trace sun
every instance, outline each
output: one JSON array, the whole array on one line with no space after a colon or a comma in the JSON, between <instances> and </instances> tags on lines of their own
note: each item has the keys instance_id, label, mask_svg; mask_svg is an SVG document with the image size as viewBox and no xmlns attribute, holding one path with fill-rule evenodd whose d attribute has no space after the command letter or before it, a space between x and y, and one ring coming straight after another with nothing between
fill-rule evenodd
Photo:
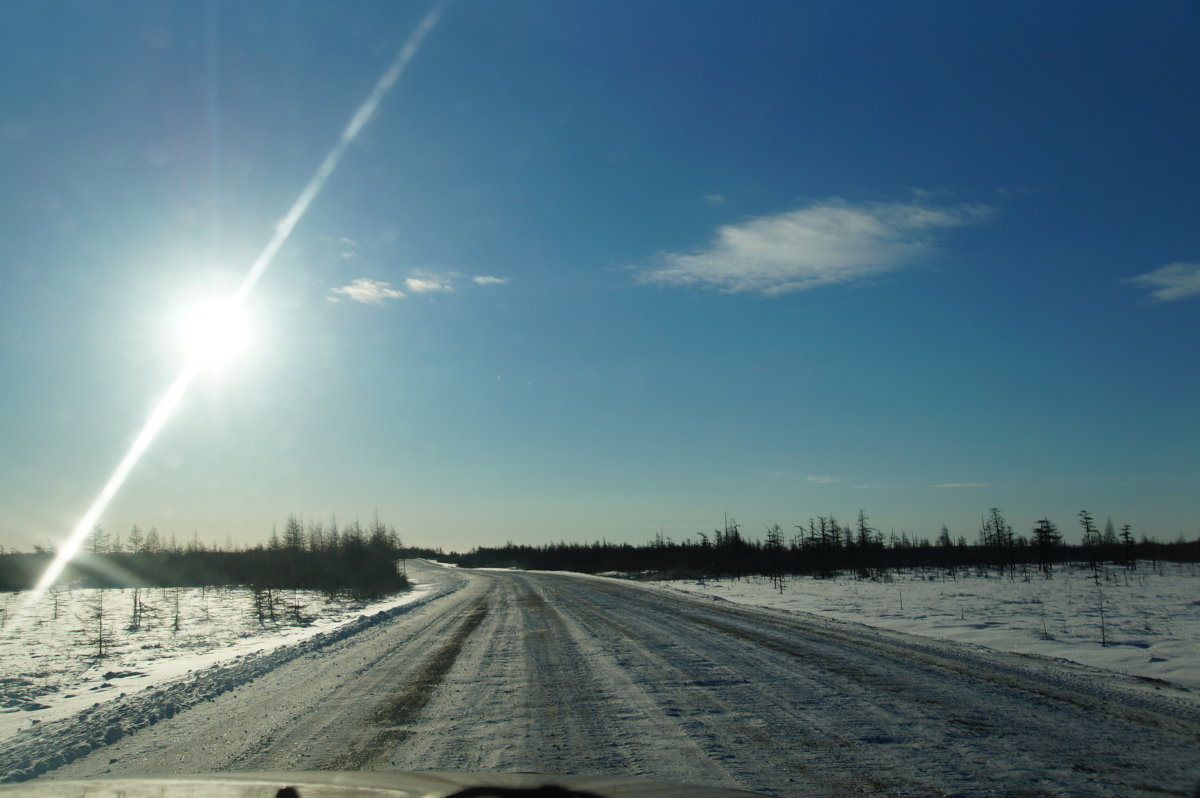
<instances>
[{"instance_id":1,"label":"sun","mask_svg":"<svg viewBox=\"0 0 1200 798\"><path fill-rule=\"evenodd\" d=\"M227 363L246 348L249 341L249 324L240 304L229 300L205 302L194 306L183 314L182 323L183 342L189 359L205 365L218 367Z\"/></svg>"}]
</instances>

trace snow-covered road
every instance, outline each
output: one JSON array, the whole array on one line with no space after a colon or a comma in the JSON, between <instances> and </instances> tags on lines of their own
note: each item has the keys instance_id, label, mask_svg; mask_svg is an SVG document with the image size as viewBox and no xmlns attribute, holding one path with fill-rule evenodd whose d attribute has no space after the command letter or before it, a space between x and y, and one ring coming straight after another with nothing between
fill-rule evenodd
<instances>
[{"instance_id":1,"label":"snow-covered road","mask_svg":"<svg viewBox=\"0 0 1200 798\"><path fill-rule=\"evenodd\" d=\"M248 770L379 769L523 771L641 776L793 795L1190 794L1200 781L1200 708L1192 698L1165 686L1046 660L994 652L799 615L688 597L611 580L547 573L450 570L415 564L417 580L461 582L457 589L327 647L291 660L260 677L131 733L47 774L45 778Z\"/></svg>"}]
</instances>

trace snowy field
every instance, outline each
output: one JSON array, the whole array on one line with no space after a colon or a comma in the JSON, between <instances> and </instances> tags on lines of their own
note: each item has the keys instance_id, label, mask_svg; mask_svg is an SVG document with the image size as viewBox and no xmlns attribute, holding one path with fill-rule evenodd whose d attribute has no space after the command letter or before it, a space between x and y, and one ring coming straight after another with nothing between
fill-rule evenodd
<instances>
[{"instance_id":1,"label":"snowy field","mask_svg":"<svg viewBox=\"0 0 1200 798\"><path fill-rule=\"evenodd\" d=\"M328 599L322 594L308 591L279 591L274 619L259 621L251 591L245 587L134 589L62 589L43 595L16 631L15 617L24 597L21 592L2 595L4 626L0 640L0 742L20 728L84 712L110 701L225 663L239 661L246 679L299 653L343 637L400 608L431 599L436 589L420 585L414 590L368 604ZM144 605L139 624L133 625L135 596ZM105 636L105 657L97 658L99 629ZM103 622L97 619L103 606Z\"/></svg>"},{"instance_id":2,"label":"snowy field","mask_svg":"<svg viewBox=\"0 0 1200 798\"><path fill-rule=\"evenodd\" d=\"M991 573L985 576L963 569L953 578L935 569L900 572L886 581L843 575L833 578L785 577L782 591L768 578L657 582L661 587L743 603L823 616L927 637L958 641L1000 650L1057 658L1149 679L1163 680L1200 692L1200 565L1142 562L1134 569L1108 565L1098 585L1086 564L1057 566L1050 580L1031 573L1028 582L1020 572L1012 578Z\"/></svg>"}]
</instances>

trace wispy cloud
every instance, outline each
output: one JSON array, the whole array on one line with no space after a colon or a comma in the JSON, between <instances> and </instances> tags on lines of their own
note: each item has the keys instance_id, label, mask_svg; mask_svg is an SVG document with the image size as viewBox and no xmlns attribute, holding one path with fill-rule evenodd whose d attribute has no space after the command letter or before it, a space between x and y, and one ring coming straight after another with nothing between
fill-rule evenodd
<instances>
[{"instance_id":1,"label":"wispy cloud","mask_svg":"<svg viewBox=\"0 0 1200 798\"><path fill-rule=\"evenodd\" d=\"M326 297L327 301L338 302L344 297L356 302L366 304L381 305L392 299L400 299L412 295L447 293L455 292L456 283L465 279L465 275L452 271L440 273L423 270L412 270L403 281L403 290L395 288L388 282L363 277L358 278L343 286L332 289L331 295ZM473 283L483 286L503 284L510 282L508 278L481 275L471 278Z\"/></svg>"},{"instance_id":2,"label":"wispy cloud","mask_svg":"<svg viewBox=\"0 0 1200 798\"><path fill-rule=\"evenodd\" d=\"M331 296L326 299L335 302L340 301L340 297L345 297L353 301L365 304L384 305L388 300L404 298L406 295L401 291L393 288L390 283L366 278L357 278L346 285L332 289L332 293L339 296Z\"/></svg>"},{"instance_id":3,"label":"wispy cloud","mask_svg":"<svg viewBox=\"0 0 1200 798\"><path fill-rule=\"evenodd\" d=\"M707 203L714 206L726 204L727 200L723 195L714 193L704 195L703 199Z\"/></svg>"},{"instance_id":4,"label":"wispy cloud","mask_svg":"<svg viewBox=\"0 0 1200 798\"><path fill-rule=\"evenodd\" d=\"M950 196L951 192L945 188L937 189L929 189L921 187L913 186L907 189L914 199L919 200L927 201L931 200L944 199Z\"/></svg>"},{"instance_id":5,"label":"wispy cloud","mask_svg":"<svg viewBox=\"0 0 1200 798\"><path fill-rule=\"evenodd\" d=\"M929 487L938 488L944 488L948 489L957 488L982 488L991 487L991 483L941 483L932 485Z\"/></svg>"},{"instance_id":6,"label":"wispy cloud","mask_svg":"<svg viewBox=\"0 0 1200 798\"><path fill-rule=\"evenodd\" d=\"M318 236L319 240L325 243L329 243L336 244L343 247L348 247L356 249L360 247L358 242L350 238L342 236L341 237L333 236Z\"/></svg>"},{"instance_id":7,"label":"wispy cloud","mask_svg":"<svg viewBox=\"0 0 1200 798\"><path fill-rule=\"evenodd\" d=\"M998 195L1006 197L1014 195L1018 196L1044 194L1055 190L1053 186L1041 185L1043 186L1001 186L996 188L995 191Z\"/></svg>"},{"instance_id":8,"label":"wispy cloud","mask_svg":"<svg viewBox=\"0 0 1200 798\"><path fill-rule=\"evenodd\" d=\"M419 273L406 279L405 284L409 291L415 294L424 293L449 292L454 290L449 277L426 273Z\"/></svg>"},{"instance_id":9,"label":"wispy cloud","mask_svg":"<svg viewBox=\"0 0 1200 798\"><path fill-rule=\"evenodd\" d=\"M1168 302L1200 295L1200 262L1174 262L1148 273L1129 278L1128 282L1136 284L1149 290L1149 297L1160 302Z\"/></svg>"},{"instance_id":10,"label":"wispy cloud","mask_svg":"<svg viewBox=\"0 0 1200 798\"><path fill-rule=\"evenodd\" d=\"M837 477L825 475L805 475L805 480L813 484L830 484L839 481Z\"/></svg>"},{"instance_id":11,"label":"wispy cloud","mask_svg":"<svg viewBox=\"0 0 1200 798\"><path fill-rule=\"evenodd\" d=\"M657 265L640 271L638 282L666 285L706 287L729 293L752 292L772 295L861 280L906 266L935 246L947 230L982 222L992 215L991 207L983 205L932 206L920 203L877 203L856 205L832 199L805 208L717 228L713 239L706 247L690 252L666 253Z\"/></svg>"}]
</instances>

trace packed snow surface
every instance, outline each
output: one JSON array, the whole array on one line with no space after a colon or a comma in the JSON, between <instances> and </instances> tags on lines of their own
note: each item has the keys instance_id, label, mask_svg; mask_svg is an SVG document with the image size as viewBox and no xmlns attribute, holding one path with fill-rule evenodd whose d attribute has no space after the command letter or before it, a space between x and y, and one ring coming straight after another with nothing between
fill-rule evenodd
<instances>
[{"instance_id":1,"label":"packed snow surface","mask_svg":"<svg viewBox=\"0 0 1200 798\"><path fill-rule=\"evenodd\" d=\"M776 795L1190 795L1200 781L1200 707L1192 690L1063 661L924 637L798 612L754 606L600 577L517 571L476 571L412 565L422 596L291 641L276 642L156 683L121 695L69 713L57 708L51 693L40 700L50 708L10 712L23 721L0 738L0 775L10 780L214 772L383 769L534 772L634 776L754 790ZM114 675L108 684L141 678Z\"/></svg>"},{"instance_id":2,"label":"packed snow surface","mask_svg":"<svg viewBox=\"0 0 1200 798\"><path fill-rule=\"evenodd\" d=\"M814 614L917 635L1061 659L1150 679L1165 680L1200 692L1200 566L1193 563L1140 563L1133 567L1106 565L1096 573L1086 564L1057 565L1048 577L1033 570L1009 574L986 570L903 570L868 579L844 573L831 578L788 576L779 581L766 577L658 582L659 586L746 604Z\"/></svg>"}]
</instances>

